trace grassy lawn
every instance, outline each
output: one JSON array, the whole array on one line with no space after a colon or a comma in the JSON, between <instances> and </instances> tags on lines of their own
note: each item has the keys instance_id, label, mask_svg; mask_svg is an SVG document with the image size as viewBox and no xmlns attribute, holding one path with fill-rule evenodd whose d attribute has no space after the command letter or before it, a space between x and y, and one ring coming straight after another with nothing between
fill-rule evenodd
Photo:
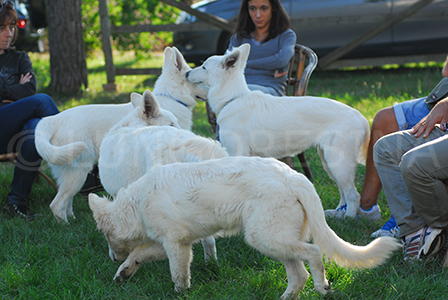
<instances>
[{"instance_id":1,"label":"grassy lawn","mask_svg":"<svg viewBox=\"0 0 448 300\"><path fill-rule=\"evenodd\" d=\"M174 292L167 260L144 265L128 282L118 285L112 279L120 263L109 260L107 244L103 235L98 231L87 203L87 197L76 195L74 203L75 218L68 224L57 223L48 206L56 193L44 180L34 185L29 200L31 208L40 215L34 222L26 222L21 219L11 218L4 211L0 215L0 299L230 299L278 299L287 287L286 274L282 265L248 247L240 236L217 239L218 262L206 264L203 258L203 251L200 243L193 248L195 256L192 265L192 286L190 290L181 294ZM331 97L358 109L371 122L376 112L380 109L405 100L425 96L440 81L442 64L435 63L402 67L390 66L386 68L338 71L317 71L312 75L308 89L308 95ZM300 295L301 299L448 299L448 270L442 268L434 261L418 262L412 265L404 265L401 252L396 252L388 262L379 268L370 270L344 269L331 262L325 262L326 273L334 291L332 295L324 297L314 292L312 276ZM75 106L93 103L128 103L130 93L153 88L156 76L123 76L115 78L119 88L119 92L109 93L102 91L102 84L107 83L102 53L97 58L88 60L89 76L89 86L81 95L70 97L51 95L62 110ZM383 214L383 221L377 223L364 220L353 219L340 221L328 220L329 226L341 237L352 244L363 245L371 241L370 234L377 229L391 216L383 193L379 201ZM313 182L325 209L337 206L339 194L335 184L324 171L314 148L305 152L315 178ZM38 91L51 94L47 87L50 81L49 54L31 54L39 84ZM113 56L119 66L160 67L164 59L161 54L154 54L149 61L139 61L131 54L117 55ZM194 133L211 137L212 131L208 124L203 103L198 103L194 112ZM11 164L0 164L0 198L2 208L11 183L13 168ZM356 184L360 192L364 179L365 167L360 165L357 170ZM48 175L52 173L44 162L43 169Z\"/></svg>"}]
</instances>

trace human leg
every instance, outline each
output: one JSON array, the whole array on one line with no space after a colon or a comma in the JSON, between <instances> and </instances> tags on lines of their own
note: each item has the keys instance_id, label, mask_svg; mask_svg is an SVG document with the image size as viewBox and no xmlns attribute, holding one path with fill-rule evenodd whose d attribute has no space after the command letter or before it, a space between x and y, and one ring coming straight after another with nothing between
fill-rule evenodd
<instances>
[{"instance_id":1,"label":"human leg","mask_svg":"<svg viewBox=\"0 0 448 300\"><path fill-rule=\"evenodd\" d=\"M430 112L424 101L425 98L416 99L407 101L397 104L392 107L387 107L379 111L375 116L372 125L370 139L366 161L366 169L365 180L361 195L361 208L368 211L372 206L377 204L379 195L382 187L373 159L373 147L378 140L383 136L391 133L412 128L415 125Z\"/></svg>"},{"instance_id":2,"label":"human leg","mask_svg":"<svg viewBox=\"0 0 448 300\"><path fill-rule=\"evenodd\" d=\"M381 110L376 114L372 123L370 138L366 160L366 167L365 180L361 194L361 208L364 210L369 210L375 205L377 205L378 199L382 186L373 159L373 147L378 140L383 136L397 131L400 129L396 119L393 107L388 107Z\"/></svg>"},{"instance_id":3,"label":"human leg","mask_svg":"<svg viewBox=\"0 0 448 300\"><path fill-rule=\"evenodd\" d=\"M398 132L391 134L380 139L373 148L373 156L376 167L383 186L386 197L391 211L394 216L397 223L400 228L400 237L401 237L420 229L425 225L419 219L412 207L412 204L405 184L401 175L400 165L404 154L408 151L444 134L439 130L433 130L429 138L423 139L422 137L416 138L408 131Z\"/></svg>"},{"instance_id":4,"label":"human leg","mask_svg":"<svg viewBox=\"0 0 448 300\"><path fill-rule=\"evenodd\" d=\"M448 155L445 150L448 145L448 134L440 137L412 149L403 155L401 166L401 171L402 177L405 183L414 209L423 229L420 229L413 233L407 235L405 241L405 259L429 257L435 255L443 247L446 237L446 230L448 227L448 193L445 185L443 181L448 178ZM440 131L437 127L432 131Z\"/></svg>"},{"instance_id":5,"label":"human leg","mask_svg":"<svg viewBox=\"0 0 448 300\"><path fill-rule=\"evenodd\" d=\"M403 241L404 260L406 261L418 258L423 258L432 256L436 254L442 249L446 239L446 231L440 228L434 228L427 225L421 218L413 206L411 201L409 192L404 179L412 174L417 174L424 164L426 170L431 169L428 165L433 165L442 166L439 162L439 158L436 156L432 141L440 138L446 133L436 128L431 133L429 137L425 139L421 137L416 138L408 131L400 132L384 137L378 141L374 148L374 160L380 177L383 184L385 194L392 213L395 217L400 228L400 236ZM412 184L425 185L427 182L412 181L408 184ZM446 187L441 192L440 185L438 193L447 196ZM428 197L428 189L423 193ZM426 202L426 198L420 200ZM442 216L447 216L443 212Z\"/></svg>"},{"instance_id":6,"label":"human leg","mask_svg":"<svg viewBox=\"0 0 448 300\"><path fill-rule=\"evenodd\" d=\"M20 137L22 131L26 123L33 118L40 118L56 114L59 112L50 96L43 94L39 94L16 101L0 108L0 127L9 129L0 131L0 152L4 153L16 151L15 146L17 141Z\"/></svg>"},{"instance_id":7,"label":"human leg","mask_svg":"<svg viewBox=\"0 0 448 300\"><path fill-rule=\"evenodd\" d=\"M0 132L0 150L2 153L13 152L18 152L18 158L16 163L10 192L7 197L7 203L10 207L11 214L26 217L28 214L28 209L26 205L26 198L29 194L41 162L41 159L35 147L34 140L34 131L40 118L58 113L58 110L52 99L47 95L42 93L16 101L1 108L0 113L1 118L0 125L3 128L9 128Z\"/></svg>"},{"instance_id":8,"label":"human leg","mask_svg":"<svg viewBox=\"0 0 448 300\"><path fill-rule=\"evenodd\" d=\"M444 135L440 137L428 142L409 151L403 156L401 166L401 174L408 191L410 199L415 210L419 217L425 225L436 228L443 228L448 229L448 193L444 182L448 177L448 153L446 150L448 146L448 135ZM441 131L437 127L432 131Z\"/></svg>"}]
</instances>

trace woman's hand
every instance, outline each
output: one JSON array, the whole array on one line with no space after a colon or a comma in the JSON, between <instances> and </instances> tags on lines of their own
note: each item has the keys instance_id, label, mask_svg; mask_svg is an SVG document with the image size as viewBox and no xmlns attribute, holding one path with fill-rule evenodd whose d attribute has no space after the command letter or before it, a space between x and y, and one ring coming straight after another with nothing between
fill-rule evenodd
<instances>
[{"instance_id":1,"label":"woman's hand","mask_svg":"<svg viewBox=\"0 0 448 300\"><path fill-rule=\"evenodd\" d=\"M275 78L278 78L283 76L286 75L287 72L285 71L281 73L280 74L278 70L275 70L274 75Z\"/></svg>"},{"instance_id":2,"label":"woman's hand","mask_svg":"<svg viewBox=\"0 0 448 300\"><path fill-rule=\"evenodd\" d=\"M423 138L427 137L436 124L440 124L441 129L448 130L448 98L445 98L437 103L430 112L430 113L426 116L418 123L411 129L411 133L416 137L419 137L423 132Z\"/></svg>"},{"instance_id":3,"label":"woman's hand","mask_svg":"<svg viewBox=\"0 0 448 300\"><path fill-rule=\"evenodd\" d=\"M20 84L24 84L30 81L32 77L33 76L29 73L28 73L24 75L22 74L20 79L19 82Z\"/></svg>"}]
</instances>

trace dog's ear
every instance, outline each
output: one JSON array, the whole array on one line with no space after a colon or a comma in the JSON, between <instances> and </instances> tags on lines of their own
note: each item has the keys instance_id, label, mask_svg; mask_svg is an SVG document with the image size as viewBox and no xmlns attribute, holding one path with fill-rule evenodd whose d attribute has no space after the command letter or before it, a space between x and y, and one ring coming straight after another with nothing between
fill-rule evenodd
<instances>
[{"instance_id":1,"label":"dog's ear","mask_svg":"<svg viewBox=\"0 0 448 300\"><path fill-rule=\"evenodd\" d=\"M234 48L224 56L224 60L222 64L222 68L227 70L227 69L235 67L240 61L240 63L244 62L244 66L247 59L248 58L250 51L250 45L246 43L236 48Z\"/></svg>"},{"instance_id":2,"label":"dog's ear","mask_svg":"<svg viewBox=\"0 0 448 300\"><path fill-rule=\"evenodd\" d=\"M149 117L150 119L159 117L160 113L160 107L157 100L150 90L145 90L144 94L143 95L143 101L144 109L143 109L148 119Z\"/></svg>"},{"instance_id":3,"label":"dog's ear","mask_svg":"<svg viewBox=\"0 0 448 300\"><path fill-rule=\"evenodd\" d=\"M224 58L224 60L222 64L222 68L227 70L230 68L236 67L235 66L237 62L240 57L240 53L239 51L235 51L233 52Z\"/></svg>"},{"instance_id":4,"label":"dog's ear","mask_svg":"<svg viewBox=\"0 0 448 300\"><path fill-rule=\"evenodd\" d=\"M182 54L176 47L172 47L173 52L175 59L175 64L178 70L181 71L184 69L188 69L187 70L191 69L186 62Z\"/></svg>"},{"instance_id":5,"label":"dog's ear","mask_svg":"<svg viewBox=\"0 0 448 300\"><path fill-rule=\"evenodd\" d=\"M130 98L131 98L131 102L132 104L135 108L141 106L142 102L142 95L138 94L139 93L132 92Z\"/></svg>"},{"instance_id":6,"label":"dog's ear","mask_svg":"<svg viewBox=\"0 0 448 300\"><path fill-rule=\"evenodd\" d=\"M171 47L166 47L164 51L164 61L162 69L165 68L167 68L171 66L172 62L171 62L173 58L173 52Z\"/></svg>"},{"instance_id":7,"label":"dog's ear","mask_svg":"<svg viewBox=\"0 0 448 300\"><path fill-rule=\"evenodd\" d=\"M110 207L113 204L105 197L100 197L95 194L90 193L88 197L88 201L90 209L92 210L94 219L97 224L97 228L102 232L106 232L110 231L113 223L110 219L110 213L109 215Z\"/></svg>"},{"instance_id":8,"label":"dog's ear","mask_svg":"<svg viewBox=\"0 0 448 300\"><path fill-rule=\"evenodd\" d=\"M249 55L250 51L250 44L246 43L238 47L238 48L241 52L241 59L245 61L246 61Z\"/></svg>"}]
</instances>

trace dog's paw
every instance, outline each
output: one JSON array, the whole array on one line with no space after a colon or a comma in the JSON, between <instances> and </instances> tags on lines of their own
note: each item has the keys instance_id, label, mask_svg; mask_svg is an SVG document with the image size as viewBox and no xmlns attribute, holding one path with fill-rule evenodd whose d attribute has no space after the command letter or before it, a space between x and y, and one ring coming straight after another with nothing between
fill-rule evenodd
<instances>
[{"instance_id":1,"label":"dog's paw","mask_svg":"<svg viewBox=\"0 0 448 300\"><path fill-rule=\"evenodd\" d=\"M332 292L331 286L330 283L326 283L322 285L315 285L315 290L319 293L323 295L331 294Z\"/></svg>"}]
</instances>

